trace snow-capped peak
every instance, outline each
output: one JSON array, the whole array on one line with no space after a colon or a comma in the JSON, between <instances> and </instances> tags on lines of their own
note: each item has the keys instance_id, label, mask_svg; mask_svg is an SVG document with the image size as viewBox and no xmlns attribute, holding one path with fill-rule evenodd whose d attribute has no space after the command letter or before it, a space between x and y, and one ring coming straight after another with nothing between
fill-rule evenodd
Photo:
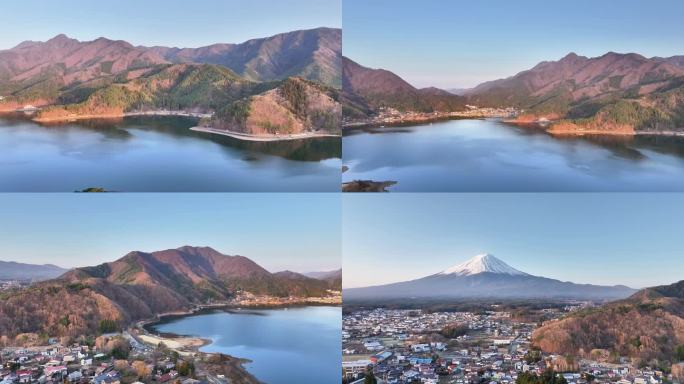
<instances>
[{"instance_id":1,"label":"snow-capped peak","mask_svg":"<svg viewBox=\"0 0 684 384\"><path fill-rule=\"evenodd\" d=\"M508 265L504 262L490 254L480 254L463 263L451 267L439 273L439 274L444 275L453 274L463 276L473 275L485 272L512 275L519 275L523 276L527 274L516 269Z\"/></svg>"}]
</instances>

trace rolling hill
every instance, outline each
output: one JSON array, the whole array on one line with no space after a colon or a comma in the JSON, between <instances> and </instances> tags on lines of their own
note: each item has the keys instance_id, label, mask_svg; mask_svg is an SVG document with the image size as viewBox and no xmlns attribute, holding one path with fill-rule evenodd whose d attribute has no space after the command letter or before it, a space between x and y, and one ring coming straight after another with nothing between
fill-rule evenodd
<instances>
[{"instance_id":1,"label":"rolling hill","mask_svg":"<svg viewBox=\"0 0 684 384\"><path fill-rule=\"evenodd\" d=\"M38 265L4 261L0 261L0 280L17 280L38 281L56 278L69 270L50 264Z\"/></svg>"},{"instance_id":2,"label":"rolling hill","mask_svg":"<svg viewBox=\"0 0 684 384\"><path fill-rule=\"evenodd\" d=\"M557 133L590 132L609 132L631 133L643 131L655 131L676 130L684 128L684 68L681 57L661 58L649 58L633 53L625 54L610 52L598 57L590 58L571 53L557 61L546 61L508 78L487 82L467 91L469 103L486 106L511 106L525 110L518 120L524 122L544 118L557 121L548 130Z\"/></svg>"},{"instance_id":3,"label":"rolling hill","mask_svg":"<svg viewBox=\"0 0 684 384\"><path fill-rule=\"evenodd\" d=\"M92 41L80 41L61 34L43 42L26 41L10 49L0 51L0 94L25 101L41 99L53 100L63 88L97 79L104 79L128 71L164 64L215 64L229 69L247 80L258 82L280 80L295 76L339 88L341 83L341 33L340 29L318 28L318 29L294 31L260 39L253 39L241 44L218 44L197 48L179 48L134 46L122 40L113 40L102 37Z\"/></svg>"},{"instance_id":4,"label":"rolling hill","mask_svg":"<svg viewBox=\"0 0 684 384\"><path fill-rule=\"evenodd\" d=\"M214 128L253 134L294 134L306 132L321 132L331 134L341 134L341 126L342 108L339 98L339 92L334 88L323 86L301 78L292 77L275 84L274 88L258 94L244 98L219 109L215 116L211 120L201 123Z\"/></svg>"},{"instance_id":5,"label":"rolling hill","mask_svg":"<svg viewBox=\"0 0 684 384\"><path fill-rule=\"evenodd\" d=\"M430 112L435 111L452 111L464 109L466 99L437 88L430 88L418 89L413 86L392 72L382 69L373 69L365 67L343 56L342 78L343 102L345 116L359 117L371 115L383 107L390 107L402 111Z\"/></svg>"},{"instance_id":6,"label":"rolling hill","mask_svg":"<svg viewBox=\"0 0 684 384\"><path fill-rule=\"evenodd\" d=\"M96 84L86 83L72 88L62 93L59 98L60 104L47 107L38 112L37 119L42 120L60 119L72 116L85 116L120 115L127 112L159 109L184 110L207 112L220 108L246 96L275 86L275 84L255 83L241 78L227 68L213 65L166 64L144 69L122 72L107 83L100 81Z\"/></svg>"},{"instance_id":7,"label":"rolling hill","mask_svg":"<svg viewBox=\"0 0 684 384\"><path fill-rule=\"evenodd\" d=\"M342 269L332 271L316 272L311 272L303 274L308 277L328 282L331 286L337 288L341 287L342 283Z\"/></svg>"},{"instance_id":8,"label":"rolling hill","mask_svg":"<svg viewBox=\"0 0 684 384\"><path fill-rule=\"evenodd\" d=\"M630 358L638 362L669 370L670 365L684 360L684 280L673 284L643 289L626 299L573 313L559 320L546 323L533 334L532 342L546 352L614 361L621 356Z\"/></svg>"},{"instance_id":9,"label":"rolling hill","mask_svg":"<svg viewBox=\"0 0 684 384\"><path fill-rule=\"evenodd\" d=\"M284 33L265 38L255 39L239 44L218 44L197 48L139 47L147 52L153 53L172 63L202 63L219 65L229 68L241 76L252 81L265 81L282 80L292 76L301 77L316 82L339 88L341 84L341 29L318 28Z\"/></svg>"},{"instance_id":10,"label":"rolling hill","mask_svg":"<svg viewBox=\"0 0 684 384\"><path fill-rule=\"evenodd\" d=\"M326 282L295 274L271 273L246 257L240 256L227 256L207 247L185 247L149 253L134 251L113 262L71 270L58 278L35 284L25 289L5 291L0 294L0 334L12 338L25 333L44 335L77 337L110 330L114 324L117 329L137 320L151 318L160 313L189 310L197 305L228 300L240 292L285 297L316 297L329 295L329 286Z\"/></svg>"},{"instance_id":11,"label":"rolling hill","mask_svg":"<svg viewBox=\"0 0 684 384\"><path fill-rule=\"evenodd\" d=\"M364 288L352 288L343 290L344 300L355 301L370 301L409 298L444 299L578 299L607 300L624 298L633 293L633 289L623 286L601 286L586 284L577 284L528 274L511 267L499 259L489 254L483 254L433 275L414 280Z\"/></svg>"},{"instance_id":12,"label":"rolling hill","mask_svg":"<svg viewBox=\"0 0 684 384\"><path fill-rule=\"evenodd\" d=\"M106 78L125 71L167 63L165 59L155 53L137 48L126 42L101 38L92 41L81 42L61 34L45 42L24 42L11 49L0 51L0 94L11 100L22 102L53 102L64 88L99 78Z\"/></svg>"}]
</instances>

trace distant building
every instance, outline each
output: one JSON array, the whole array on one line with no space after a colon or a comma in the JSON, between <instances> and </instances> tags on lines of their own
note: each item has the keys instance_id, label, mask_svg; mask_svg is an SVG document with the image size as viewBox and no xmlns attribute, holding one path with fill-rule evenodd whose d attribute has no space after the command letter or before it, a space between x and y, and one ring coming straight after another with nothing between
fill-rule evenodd
<instances>
[{"instance_id":1,"label":"distant building","mask_svg":"<svg viewBox=\"0 0 684 384\"><path fill-rule=\"evenodd\" d=\"M371 360L356 360L354 361L343 361L342 366L345 377L350 378L354 378L358 375L366 371L367 368L372 364Z\"/></svg>"}]
</instances>

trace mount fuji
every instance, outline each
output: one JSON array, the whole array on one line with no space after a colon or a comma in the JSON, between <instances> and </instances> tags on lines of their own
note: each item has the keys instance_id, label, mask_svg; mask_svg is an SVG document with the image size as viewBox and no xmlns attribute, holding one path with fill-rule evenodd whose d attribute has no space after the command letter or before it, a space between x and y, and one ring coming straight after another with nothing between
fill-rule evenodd
<instances>
[{"instance_id":1,"label":"mount fuji","mask_svg":"<svg viewBox=\"0 0 684 384\"><path fill-rule=\"evenodd\" d=\"M368 300L414 298L437 299L553 299L608 300L615 300L625 298L637 291L625 286L603 286L568 282L532 275L516 269L490 254L482 254L435 274L414 280L383 285L359 288L351 288L343 290L344 300Z\"/></svg>"}]
</instances>

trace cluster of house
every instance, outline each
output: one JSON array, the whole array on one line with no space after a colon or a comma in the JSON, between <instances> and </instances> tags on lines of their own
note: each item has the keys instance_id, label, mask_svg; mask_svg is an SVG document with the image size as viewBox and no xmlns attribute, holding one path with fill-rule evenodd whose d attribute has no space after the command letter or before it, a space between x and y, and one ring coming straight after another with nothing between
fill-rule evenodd
<instances>
[{"instance_id":1,"label":"cluster of house","mask_svg":"<svg viewBox=\"0 0 684 384\"><path fill-rule=\"evenodd\" d=\"M51 340L51 346L24 348L5 348L0 351L0 384L61 383L119 384L123 374L118 370L113 358L101 352L95 347L76 344L67 347L57 344L55 340ZM173 362L167 359L155 364L146 364L146 369L150 374L150 379L157 383L167 383L175 382L178 378L182 384L192 384L200 382L189 378L180 378Z\"/></svg>"},{"instance_id":2,"label":"cluster of house","mask_svg":"<svg viewBox=\"0 0 684 384\"><path fill-rule=\"evenodd\" d=\"M259 295L244 291L240 293L228 303L232 305L251 306L276 306L298 304L341 304L342 300L341 291L327 290L328 295L320 297L302 297L296 296L278 297L267 295ZM220 303L221 307L226 303Z\"/></svg>"},{"instance_id":3,"label":"cluster of house","mask_svg":"<svg viewBox=\"0 0 684 384\"><path fill-rule=\"evenodd\" d=\"M29 348L4 348L0 354L0 360L3 364L0 373L0 384L19 383L61 383L66 381L74 383L81 382L84 376L95 376L105 370L104 366L108 365L105 361L105 355L86 345L74 345L66 347L55 344L55 340L50 340L52 346Z\"/></svg>"},{"instance_id":4,"label":"cluster of house","mask_svg":"<svg viewBox=\"0 0 684 384\"><path fill-rule=\"evenodd\" d=\"M381 107L375 115L365 118L359 119L345 118L342 125L349 127L364 125L368 125L395 124L411 122L419 122L443 119L456 118L506 118L518 116L519 112L517 109L510 107L500 108L480 107L467 104L465 110L460 111L440 112L439 111L431 112L402 111L389 107Z\"/></svg>"},{"instance_id":5,"label":"cluster of house","mask_svg":"<svg viewBox=\"0 0 684 384\"><path fill-rule=\"evenodd\" d=\"M587 384L590 377L593 383L636 384L661 384L666 378L662 372L636 369L627 363L614 365L582 360L569 369L566 359L561 356L542 354L536 351L531 352L530 338L536 324L514 321L508 313L502 312L477 314L471 313L428 313L413 311L376 309L371 311L361 311L343 316L343 380L352 383L363 378L370 369L379 383L401 384L417 382L435 384L443 382L466 384L487 382L509 384L515 383L519 373L526 372L541 374L550 367L558 371L571 372L562 374L569 384ZM457 323L468 329L465 333L454 338L447 338L438 334L444 327Z\"/></svg>"},{"instance_id":6,"label":"cluster of house","mask_svg":"<svg viewBox=\"0 0 684 384\"><path fill-rule=\"evenodd\" d=\"M0 280L0 291L12 289L25 287L31 284L31 281L21 280Z\"/></svg>"}]
</instances>

